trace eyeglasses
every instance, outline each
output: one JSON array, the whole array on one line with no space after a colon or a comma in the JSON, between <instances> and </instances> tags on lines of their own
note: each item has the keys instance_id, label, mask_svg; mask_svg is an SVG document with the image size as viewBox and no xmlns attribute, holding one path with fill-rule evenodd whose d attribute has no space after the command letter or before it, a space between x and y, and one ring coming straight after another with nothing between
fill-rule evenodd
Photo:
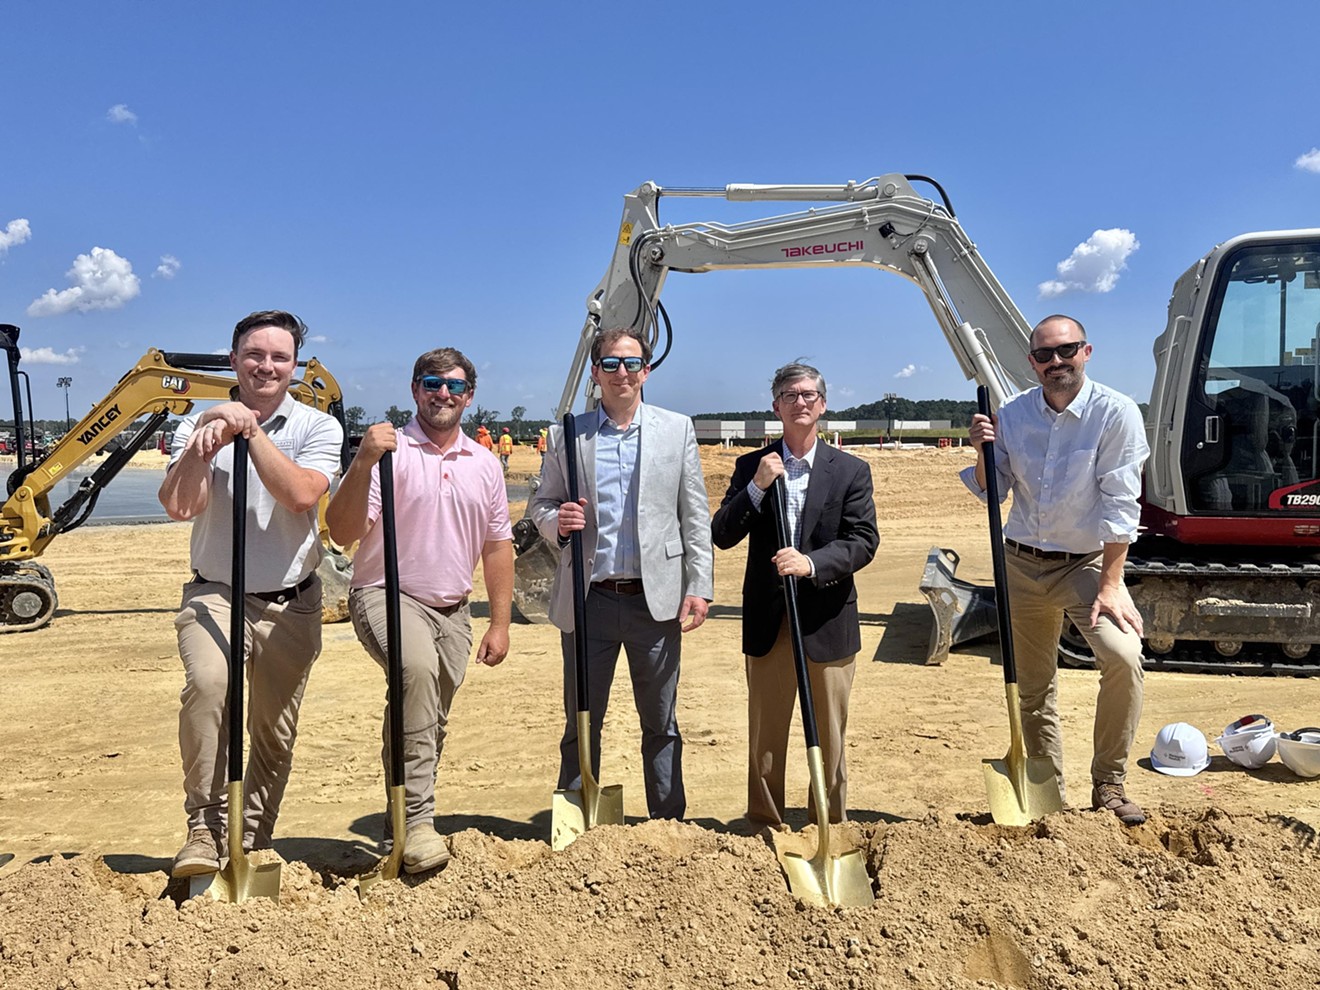
<instances>
[{"instance_id":1,"label":"eyeglasses","mask_svg":"<svg viewBox=\"0 0 1320 990\"><path fill-rule=\"evenodd\" d=\"M784 402L791 405L794 404L800 400L808 405L814 404L822 393L815 390L805 390L803 391L785 391L780 393L779 399Z\"/></svg>"},{"instance_id":2,"label":"eyeglasses","mask_svg":"<svg viewBox=\"0 0 1320 990\"><path fill-rule=\"evenodd\" d=\"M445 378L435 375L424 375L414 380L427 392L439 392L442 387L446 387L451 395L461 395L466 393L470 385L465 379Z\"/></svg>"},{"instance_id":3,"label":"eyeglasses","mask_svg":"<svg viewBox=\"0 0 1320 990\"><path fill-rule=\"evenodd\" d=\"M1046 364L1051 363L1056 352L1060 358L1066 360L1073 358L1086 343L1084 340L1065 343L1052 347L1037 348L1029 352L1033 360L1038 364Z\"/></svg>"},{"instance_id":4,"label":"eyeglasses","mask_svg":"<svg viewBox=\"0 0 1320 990\"><path fill-rule=\"evenodd\" d=\"M644 366L643 358L635 356L620 357L616 356L601 357L598 362L599 368L606 373L612 374L618 371L620 364L629 374L640 372Z\"/></svg>"}]
</instances>

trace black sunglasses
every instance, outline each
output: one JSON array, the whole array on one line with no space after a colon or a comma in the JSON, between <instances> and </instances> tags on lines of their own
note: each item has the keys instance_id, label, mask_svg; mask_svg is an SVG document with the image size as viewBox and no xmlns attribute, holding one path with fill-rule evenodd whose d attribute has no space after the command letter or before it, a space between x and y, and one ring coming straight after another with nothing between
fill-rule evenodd
<instances>
[{"instance_id":1,"label":"black sunglasses","mask_svg":"<svg viewBox=\"0 0 1320 990\"><path fill-rule=\"evenodd\" d=\"M628 373L638 373L645 367L643 358L635 356L621 357L611 356L600 358L598 365L602 371L611 374L616 373L621 364Z\"/></svg>"},{"instance_id":2,"label":"black sunglasses","mask_svg":"<svg viewBox=\"0 0 1320 990\"><path fill-rule=\"evenodd\" d=\"M469 384L465 379L445 378L435 375L424 375L414 380L427 392L438 392L442 387L446 387L451 395L462 395L468 390Z\"/></svg>"},{"instance_id":3,"label":"black sunglasses","mask_svg":"<svg viewBox=\"0 0 1320 990\"><path fill-rule=\"evenodd\" d=\"M1067 360L1073 358L1086 343L1086 340L1069 342L1052 347L1046 347L1034 349L1029 352L1034 361L1038 364L1050 364L1056 352L1061 359Z\"/></svg>"}]
</instances>

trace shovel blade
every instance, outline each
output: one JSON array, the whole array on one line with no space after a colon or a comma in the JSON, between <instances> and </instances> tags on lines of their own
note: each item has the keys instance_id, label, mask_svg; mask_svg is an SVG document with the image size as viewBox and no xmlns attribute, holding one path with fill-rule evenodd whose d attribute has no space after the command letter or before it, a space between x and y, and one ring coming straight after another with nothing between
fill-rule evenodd
<instances>
[{"instance_id":1,"label":"shovel blade","mask_svg":"<svg viewBox=\"0 0 1320 990\"><path fill-rule=\"evenodd\" d=\"M808 859L790 851L780 856L780 862L786 876L790 892L805 901L823 906L866 907L874 902L874 894L863 856L859 850L853 849L841 853Z\"/></svg>"},{"instance_id":2,"label":"shovel blade","mask_svg":"<svg viewBox=\"0 0 1320 990\"><path fill-rule=\"evenodd\" d=\"M207 891L213 899L229 903L240 903L255 897L264 897L279 902L281 865L278 861L255 866L248 858L246 853L238 851L236 855L232 854L224 868L215 875Z\"/></svg>"},{"instance_id":3,"label":"shovel blade","mask_svg":"<svg viewBox=\"0 0 1320 990\"><path fill-rule=\"evenodd\" d=\"M990 811L994 822L1001 825L1024 826L1042 817L1062 810L1063 802L1051 760L1041 757L1023 757L1017 760L1011 756L1003 759L986 759L982 761Z\"/></svg>"},{"instance_id":4,"label":"shovel blade","mask_svg":"<svg viewBox=\"0 0 1320 990\"><path fill-rule=\"evenodd\" d=\"M582 789L555 790L552 797L552 814L551 847L556 851L564 849L589 829L598 825L624 825L623 785L611 785L597 788L594 802L585 798Z\"/></svg>"}]
</instances>

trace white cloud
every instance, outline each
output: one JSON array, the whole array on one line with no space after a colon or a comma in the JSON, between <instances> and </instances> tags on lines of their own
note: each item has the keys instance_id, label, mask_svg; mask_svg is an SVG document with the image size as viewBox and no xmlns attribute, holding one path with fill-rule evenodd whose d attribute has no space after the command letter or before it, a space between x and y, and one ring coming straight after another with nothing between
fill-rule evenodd
<instances>
[{"instance_id":1,"label":"white cloud","mask_svg":"<svg viewBox=\"0 0 1320 990\"><path fill-rule=\"evenodd\" d=\"M79 356L85 349L80 347L71 348L62 353L57 353L51 347L28 348L20 347L20 356L23 363L28 364L67 365L76 364L80 360Z\"/></svg>"},{"instance_id":2,"label":"white cloud","mask_svg":"<svg viewBox=\"0 0 1320 990\"><path fill-rule=\"evenodd\" d=\"M152 276L167 279L173 279L181 267L181 263L175 256L166 254L161 256L160 262Z\"/></svg>"},{"instance_id":3,"label":"white cloud","mask_svg":"<svg viewBox=\"0 0 1320 990\"><path fill-rule=\"evenodd\" d=\"M917 367L913 364L909 364L898 372L894 374L893 378L902 378L904 379L912 377L917 371Z\"/></svg>"},{"instance_id":4,"label":"white cloud","mask_svg":"<svg viewBox=\"0 0 1320 990\"><path fill-rule=\"evenodd\" d=\"M1294 164L1296 168L1314 173L1320 173L1320 147L1313 147L1310 151L1298 157Z\"/></svg>"},{"instance_id":5,"label":"white cloud","mask_svg":"<svg viewBox=\"0 0 1320 990\"><path fill-rule=\"evenodd\" d=\"M307 341L311 343L327 343L329 338L324 335L319 334L315 335L307 336Z\"/></svg>"},{"instance_id":6,"label":"white cloud","mask_svg":"<svg viewBox=\"0 0 1320 990\"><path fill-rule=\"evenodd\" d=\"M125 124L136 125L138 120L137 115L124 103L113 105L106 113L106 119L115 124Z\"/></svg>"},{"instance_id":7,"label":"white cloud","mask_svg":"<svg viewBox=\"0 0 1320 990\"><path fill-rule=\"evenodd\" d=\"M1068 258L1057 264L1058 279L1040 283L1038 287L1040 298L1051 298L1073 291L1104 293L1111 291L1117 283L1120 272L1126 268L1126 258L1141 246L1133 233L1125 228L1109 228L1095 231L1088 239L1077 246Z\"/></svg>"},{"instance_id":8,"label":"white cloud","mask_svg":"<svg viewBox=\"0 0 1320 990\"><path fill-rule=\"evenodd\" d=\"M10 248L26 242L31 236L30 222L24 218L18 218L10 221L0 232L0 255L4 254Z\"/></svg>"},{"instance_id":9,"label":"white cloud","mask_svg":"<svg viewBox=\"0 0 1320 990\"><path fill-rule=\"evenodd\" d=\"M131 263L111 250L97 246L88 254L78 254L66 276L74 283L72 287L59 291L49 289L28 307L27 314L36 317L61 315L76 310L84 312L101 309L117 309L140 294L140 279L133 273Z\"/></svg>"}]
</instances>

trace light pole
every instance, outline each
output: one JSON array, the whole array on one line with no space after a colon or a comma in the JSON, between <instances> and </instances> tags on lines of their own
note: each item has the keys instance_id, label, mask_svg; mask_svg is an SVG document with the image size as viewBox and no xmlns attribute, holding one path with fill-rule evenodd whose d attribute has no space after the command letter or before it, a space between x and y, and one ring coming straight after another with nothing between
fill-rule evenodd
<instances>
[{"instance_id":1,"label":"light pole","mask_svg":"<svg viewBox=\"0 0 1320 990\"><path fill-rule=\"evenodd\" d=\"M66 435L71 429L71 419L69 411L69 389L71 388L72 378L67 376L58 378L57 383L57 387L65 390L66 404Z\"/></svg>"}]
</instances>

